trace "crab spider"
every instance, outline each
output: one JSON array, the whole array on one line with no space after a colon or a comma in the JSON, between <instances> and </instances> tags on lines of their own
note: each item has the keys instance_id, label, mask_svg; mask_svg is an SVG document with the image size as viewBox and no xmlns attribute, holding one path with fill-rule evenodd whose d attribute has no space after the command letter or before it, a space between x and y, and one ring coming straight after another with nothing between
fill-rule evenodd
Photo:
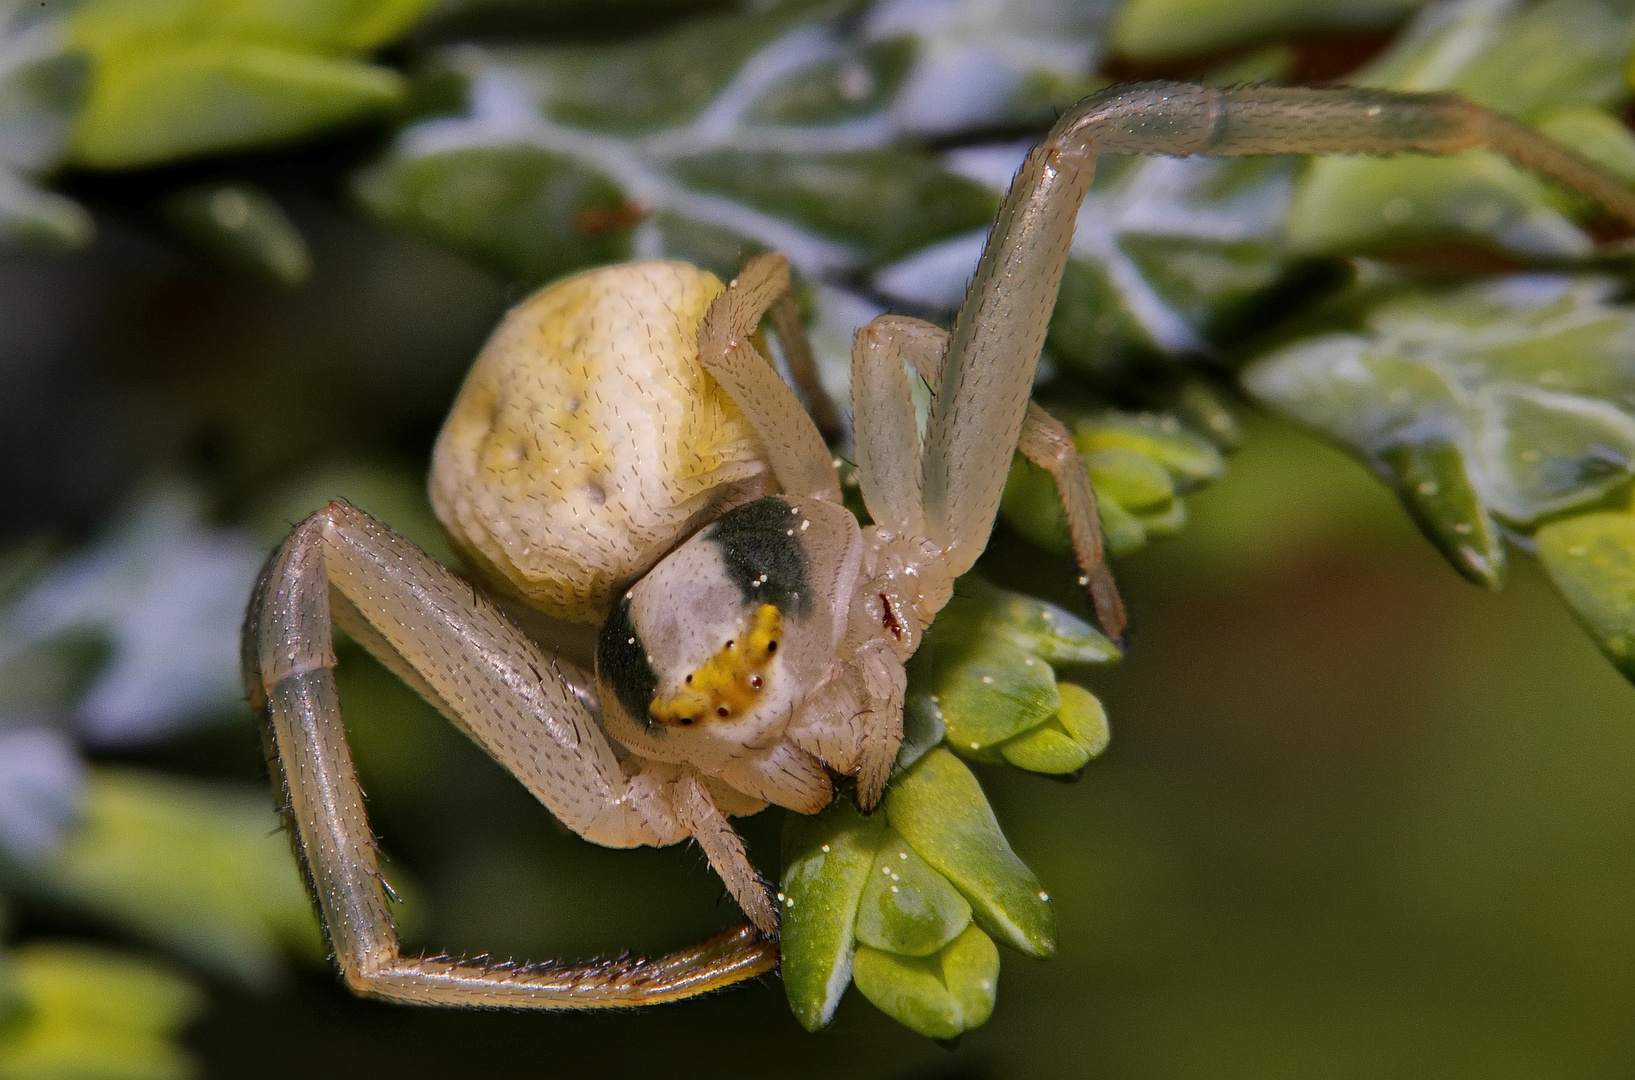
<instances>
[{"instance_id":1,"label":"crab spider","mask_svg":"<svg viewBox=\"0 0 1635 1080\"><path fill-rule=\"evenodd\" d=\"M1635 221L1635 197L1547 139L1458 98L1356 89L1214 89L1155 82L1112 89L1074 106L1027 159L1011 186L951 333L907 318L880 317L856 336L852 387L858 479L874 524L864 529L843 506L829 447L752 340L765 313L797 354L786 264L776 256L753 258L731 285L679 264L644 264L592 272L549 287L511 314L479 358L437 443L430 489L439 518L473 571L500 595L569 622L598 623L594 679L521 630L498 603L359 510L336 502L301 524L270 559L248 608L244 654L250 701L265 718L272 770L335 957L348 985L360 993L428 1005L564 1008L640 1005L703 993L770 970L776 964L776 908L727 819L774 803L811 814L831 800L835 777L852 774L865 809L879 799L900 742L905 660L989 539L1013 448L1054 472L1098 619L1116 636L1125 617L1101 554L1092 494L1067 434L1028 395L1096 154L1449 153L1482 145L1594 197L1627 221ZM614 847L696 840L751 923L661 959L525 966L401 955L333 684L332 626L344 628L520 779L563 822L590 841ZM906 360L935 392L922 444L908 391Z\"/></svg>"}]
</instances>

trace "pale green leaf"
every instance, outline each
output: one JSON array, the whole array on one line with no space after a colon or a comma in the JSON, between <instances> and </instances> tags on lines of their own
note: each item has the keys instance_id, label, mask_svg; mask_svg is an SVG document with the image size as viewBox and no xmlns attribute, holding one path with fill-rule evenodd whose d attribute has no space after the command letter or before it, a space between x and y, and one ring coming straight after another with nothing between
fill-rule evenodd
<instances>
[{"instance_id":1,"label":"pale green leaf","mask_svg":"<svg viewBox=\"0 0 1635 1080\"><path fill-rule=\"evenodd\" d=\"M888 834L870 869L858 908L856 936L859 943L904 956L927 956L940 950L970 924L971 906L942 875L928 866L899 835Z\"/></svg>"},{"instance_id":2,"label":"pale green leaf","mask_svg":"<svg viewBox=\"0 0 1635 1080\"><path fill-rule=\"evenodd\" d=\"M942 873L970 902L976 922L995 937L1028 955L1043 958L1055 952L1055 915L1035 876L1009 847L974 775L948 750L933 749L896 781L884 807L890 824L930 866Z\"/></svg>"},{"instance_id":3,"label":"pale green leaf","mask_svg":"<svg viewBox=\"0 0 1635 1080\"><path fill-rule=\"evenodd\" d=\"M1304 166L1289 215L1287 235L1296 251L1341 253L1368 252L1453 241L1498 249L1532 259L1579 258L1591 252L1591 240L1553 205L1557 198L1542 181L1486 151L1475 150L1445 158L1393 158L1329 157L1313 159ZM1542 121L1559 108L1616 107L1624 92L1620 70L1628 52L1635 13L1618 0L1549 0L1535 5L1458 0L1429 7L1384 55L1351 78L1356 84L1415 91L1450 90L1523 121Z\"/></svg>"},{"instance_id":4,"label":"pale green leaf","mask_svg":"<svg viewBox=\"0 0 1635 1080\"><path fill-rule=\"evenodd\" d=\"M880 815L864 819L849 803L838 801L816 816L787 815L784 828L780 946L782 955L781 974L792 1011L806 1030L815 1031L828 1024L851 978L858 907L879 849L891 834Z\"/></svg>"},{"instance_id":5,"label":"pale green leaf","mask_svg":"<svg viewBox=\"0 0 1635 1080\"><path fill-rule=\"evenodd\" d=\"M640 218L620 215L628 200L619 185L605 174L568 155L529 145L494 145L419 157L391 158L357 176L355 189L364 206L380 219L528 281L544 281L590 264L617 262L632 256L631 230Z\"/></svg>"},{"instance_id":6,"label":"pale green leaf","mask_svg":"<svg viewBox=\"0 0 1635 1080\"><path fill-rule=\"evenodd\" d=\"M0 1076L10 1080L181 1080L198 1075L196 1064L177 1041L182 1028L203 1009L203 997L196 988L165 967L99 947L43 941L17 949L8 956L27 1007L22 1019L0 1029Z\"/></svg>"},{"instance_id":7,"label":"pale green leaf","mask_svg":"<svg viewBox=\"0 0 1635 1080\"><path fill-rule=\"evenodd\" d=\"M948 1040L985 1023L992 1013L997 993L999 957L991 938L972 925L934 956L907 957L861 945L856 958L856 979L859 990L883 1011L906 1026L930 1038Z\"/></svg>"},{"instance_id":8,"label":"pale green leaf","mask_svg":"<svg viewBox=\"0 0 1635 1080\"><path fill-rule=\"evenodd\" d=\"M864 945L858 947L853 972L859 991L882 1011L908 1028L930 1038L947 1040L958 1037L965 1029L962 1009L944 982L939 957L905 957Z\"/></svg>"},{"instance_id":9,"label":"pale green leaf","mask_svg":"<svg viewBox=\"0 0 1635 1080\"><path fill-rule=\"evenodd\" d=\"M1590 513L1544 526L1537 532L1538 555L1550 577L1603 652L1628 678L1635 679L1635 517L1626 512Z\"/></svg>"},{"instance_id":10,"label":"pale green leaf","mask_svg":"<svg viewBox=\"0 0 1635 1080\"><path fill-rule=\"evenodd\" d=\"M93 769L79 822L56 852L15 871L25 892L96 918L136 937L158 944L219 974L251 987L267 987L281 975L286 947L316 958L323 953L312 909L266 792L204 784L130 769Z\"/></svg>"}]
</instances>

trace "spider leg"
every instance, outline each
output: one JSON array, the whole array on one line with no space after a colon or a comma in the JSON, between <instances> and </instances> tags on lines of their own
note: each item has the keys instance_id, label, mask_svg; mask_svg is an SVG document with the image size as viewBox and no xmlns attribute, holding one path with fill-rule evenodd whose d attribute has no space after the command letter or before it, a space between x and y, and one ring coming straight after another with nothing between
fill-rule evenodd
<instances>
[{"instance_id":1,"label":"spider leg","mask_svg":"<svg viewBox=\"0 0 1635 1080\"><path fill-rule=\"evenodd\" d=\"M732 894L737 898L752 922L766 935L776 935L778 926L777 908L749 861L743 840L715 805L701 781L696 776L686 775L676 783L674 801L676 815L697 842Z\"/></svg>"},{"instance_id":2,"label":"spider leg","mask_svg":"<svg viewBox=\"0 0 1635 1080\"><path fill-rule=\"evenodd\" d=\"M827 444L839 443L844 435L844 425L832 399L822 385L814 355L801 318L799 305L792 291L784 291L772 305L767 315L780 341L792 379L812 419Z\"/></svg>"},{"instance_id":3,"label":"spider leg","mask_svg":"<svg viewBox=\"0 0 1635 1080\"><path fill-rule=\"evenodd\" d=\"M901 362L906 358L930 387L939 386L949 333L929 323L900 316L881 316L860 330L854 345L854 415L858 418L856 444L860 479L866 504L877 521L896 523L896 532L911 532L923 527L917 438ZM1029 460L1051 473L1068 521L1073 548L1099 622L1113 638L1121 638L1128 620L1104 553L1094 494L1084 465L1064 425L1029 400L1016 446Z\"/></svg>"},{"instance_id":4,"label":"spider leg","mask_svg":"<svg viewBox=\"0 0 1635 1080\"><path fill-rule=\"evenodd\" d=\"M1017 448L1029 461L1050 472L1066 516L1075 556L1099 623L1112 639L1122 640L1127 624L1127 615L1104 551L1094 492L1084 463L1065 426L1036 403L1029 401Z\"/></svg>"},{"instance_id":5,"label":"spider leg","mask_svg":"<svg viewBox=\"0 0 1635 1080\"><path fill-rule=\"evenodd\" d=\"M746 926L655 961L629 959L579 965L510 965L402 956L336 697L331 608L342 623L513 773L569 826L592 840L616 846L673 842L687 835L685 828L642 810L593 712L580 700L583 687L554 677L549 657L467 584L365 513L336 502L300 525L269 562L250 604L244 640L246 678L251 704L265 718L270 759L297 850L320 909L329 941L348 986L360 993L420 1004L490 1007L583 1008L652 1004L716 989L770 970L777 962L777 946Z\"/></svg>"},{"instance_id":6,"label":"spider leg","mask_svg":"<svg viewBox=\"0 0 1635 1080\"><path fill-rule=\"evenodd\" d=\"M784 492L839 502L840 488L833 460L821 434L795 395L753 345L751 338L762 318L789 289L788 262L782 255L761 255L750 259L724 292L711 304L699 329L699 360L748 418L765 447L770 464Z\"/></svg>"},{"instance_id":7,"label":"spider leg","mask_svg":"<svg viewBox=\"0 0 1635 1080\"><path fill-rule=\"evenodd\" d=\"M875 522L900 536L924 535L920 467L921 449L913 403L903 365L905 357L918 369L923 365L937 366L946 344L946 332L927 323L900 317L880 316L858 330L853 343L851 392L854 423L854 453L863 500Z\"/></svg>"},{"instance_id":8,"label":"spider leg","mask_svg":"<svg viewBox=\"0 0 1635 1080\"><path fill-rule=\"evenodd\" d=\"M1363 88L1211 88L1156 82L1117 87L1086 99L1065 113L1020 169L1005 199L954 327L928 424L922 486L928 535L950 558L950 573L964 573L984 549L1005 481L1009 457L993 449L1018 445L1034 374L1069 252L1073 228L1099 153L1190 155L1452 152L1483 146L1596 199L1619 217L1635 223L1635 195L1544 136L1451 95L1397 93Z\"/></svg>"}]
</instances>

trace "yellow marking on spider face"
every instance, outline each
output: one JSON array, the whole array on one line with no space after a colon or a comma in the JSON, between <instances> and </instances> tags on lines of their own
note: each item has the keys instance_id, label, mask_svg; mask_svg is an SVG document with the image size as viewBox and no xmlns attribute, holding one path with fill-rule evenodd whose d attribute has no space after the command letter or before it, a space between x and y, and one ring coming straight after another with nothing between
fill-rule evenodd
<instances>
[{"instance_id":1,"label":"yellow marking on spider face","mask_svg":"<svg viewBox=\"0 0 1635 1080\"><path fill-rule=\"evenodd\" d=\"M686 726L711 719L733 719L752 708L764 688L770 668L783 635L783 618L780 610L772 604L763 604L751 615L747 627L740 636L730 640L713 656L687 676L683 684L671 695L654 697L649 709L651 717L660 723L673 726Z\"/></svg>"}]
</instances>

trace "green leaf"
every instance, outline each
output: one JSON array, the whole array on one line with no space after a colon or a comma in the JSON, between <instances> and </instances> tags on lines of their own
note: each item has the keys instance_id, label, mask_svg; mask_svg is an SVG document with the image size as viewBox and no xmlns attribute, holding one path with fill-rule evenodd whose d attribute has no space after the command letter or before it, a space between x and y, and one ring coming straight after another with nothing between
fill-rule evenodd
<instances>
[{"instance_id":1,"label":"green leaf","mask_svg":"<svg viewBox=\"0 0 1635 1080\"><path fill-rule=\"evenodd\" d=\"M546 117L574 126L627 135L649 133L692 120L702 113L751 59L802 19L816 19L840 7L831 0L797 0L769 6L763 12L691 20L668 32L610 45L531 50L513 49L501 55L502 61L515 67L537 90Z\"/></svg>"},{"instance_id":2,"label":"green leaf","mask_svg":"<svg viewBox=\"0 0 1635 1080\"><path fill-rule=\"evenodd\" d=\"M311 257L303 237L270 194L257 187L240 183L206 185L184 189L167 197L163 211L175 229L203 253L228 268L269 283L292 287L305 282L311 273Z\"/></svg>"},{"instance_id":3,"label":"green leaf","mask_svg":"<svg viewBox=\"0 0 1635 1080\"><path fill-rule=\"evenodd\" d=\"M996 996L999 958L993 942L976 927L969 927L937 955L920 958L906 957L860 945L855 962L855 976L859 990L882 1011L926 1037L948 1040L985 1023L991 1014Z\"/></svg>"},{"instance_id":4,"label":"green leaf","mask_svg":"<svg viewBox=\"0 0 1635 1080\"><path fill-rule=\"evenodd\" d=\"M1111 732L1105 711L1098 699L1087 690L1072 683L1058 683L1061 707L1049 721L1000 745L999 753L1006 762L1029 771L1054 775L1073 773L1104 752L1110 742Z\"/></svg>"},{"instance_id":5,"label":"green leaf","mask_svg":"<svg viewBox=\"0 0 1635 1080\"><path fill-rule=\"evenodd\" d=\"M1416 157L1377 158L1329 157L1310 160L1287 218L1287 240L1296 251L1315 253L1367 253L1453 240L1478 243L1535 259L1584 257L1593 249L1590 240L1547 201L1545 184L1487 151L1477 150L1442 158Z\"/></svg>"},{"instance_id":6,"label":"green leaf","mask_svg":"<svg viewBox=\"0 0 1635 1080\"><path fill-rule=\"evenodd\" d=\"M180 1030L203 1009L203 997L193 986L165 967L97 947L65 943L35 943L15 950L8 956L28 1008L22 1020L0 1028L0 1077L92 1077L105 1080L182 1080L196 1075L196 1065L179 1043Z\"/></svg>"},{"instance_id":7,"label":"green leaf","mask_svg":"<svg viewBox=\"0 0 1635 1080\"><path fill-rule=\"evenodd\" d=\"M1090 19L1014 0L938 20L856 19L851 3L805 1L688 22L635 40L560 48L460 48L441 57L468 85L466 115L414 124L361 183L365 206L382 218L533 282L629 254L687 259L727 277L753 252L780 250L803 278L854 287L857 271L975 236L991 222L1000 193L951 169L925 148L901 145L900 133L937 127L945 104L987 122L1041 107L1026 82L1039 67L1006 43L1049 41L1045 65L1069 82L1088 73ZM504 198L467 212L464 198L430 193L494 188L489 155L532 154L604 179L615 191L593 214L542 193L548 179L519 175ZM953 96L945 85L969 74L950 64L951 52L995 65L978 89ZM571 235L575 230L619 245L617 251L598 250ZM1065 26L1087 35L1068 42L1055 37ZM460 213L453 228L436 219ZM550 257L518 251L527 244Z\"/></svg>"},{"instance_id":8,"label":"green leaf","mask_svg":"<svg viewBox=\"0 0 1635 1080\"><path fill-rule=\"evenodd\" d=\"M1397 493L1422 531L1467 579L1494 590L1503 584L1505 556L1501 533L1485 510L1467 470L1464 456L1454 441L1429 436L1421 440L1398 442L1385 447L1379 456L1395 482Z\"/></svg>"},{"instance_id":9,"label":"green leaf","mask_svg":"<svg viewBox=\"0 0 1635 1080\"><path fill-rule=\"evenodd\" d=\"M546 280L587 265L631 258L630 231L635 222L618 219L627 197L612 179L569 156L529 146L498 146L463 150L417 158L395 158L359 175L355 189L364 206L378 218L527 280Z\"/></svg>"},{"instance_id":10,"label":"green leaf","mask_svg":"<svg viewBox=\"0 0 1635 1080\"><path fill-rule=\"evenodd\" d=\"M211 38L249 42L324 53L355 55L388 43L404 33L432 7L435 0L88 0L77 7L69 21L74 40L100 54L120 50L157 52L181 42Z\"/></svg>"},{"instance_id":11,"label":"green leaf","mask_svg":"<svg viewBox=\"0 0 1635 1080\"><path fill-rule=\"evenodd\" d=\"M91 916L142 939L158 944L216 973L250 987L267 987L283 973L282 951L287 946L314 958L324 955L315 919L277 818L263 793L176 779L130 769L93 769L79 823L58 850L37 863L12 870L27 893Z\"/></svg>"},{"instance_id":12,"label":"green leaf","mask_svg":"<svg viewBox=\"0 0 1635 1080\"><path fill-rule=\"evenodd\" d=\"M1049 775L1064 775L1076 772L1089 761L1090 756L1057 721L1054 714L1050 720L1005 742L998 747L1000 757L1009 764L1028 771Z\"/></svg>"},{"instance_id":13,"label":"green leaf","mask_svg":"<svg viewBox=\"0 0 1635 1080\"><path fill-rule=\"evenodd\" d=\"M428 10L433 0L89 0L70 13L64 27L70 41L93 58L90 97L74 128L72 153L76 163L102 168L124 168L157 164L182 157L284 141L379 114L399 104L406 85L396 72L359 61L361 55L402 34Z\"/></svg>"},{"instance_id":14,"label":"green leaf","mask_svg":"<svg viewBox=\"0 0 1635 1080\"><path fill-rule=\"evenodd\" d=\"M1542 181L1484 150L1442 158L1317 157L1304 165L1286 227L1290 245L1303 252L1357 253L1454 241L1505 251L1528 258L1578 258L1590 253L1592 242L1552 205L1555 194ZM1429 8L1384 55L1352 78L1356 84L1415 91L1448 89L1523 121L1543 121L1556 108L1616 107L1624 91L1619 73L1629 49L1634 12L1615 0L1551 0L1533 5L1498 4L1482 0L1462 0Z\"/></svg>"},{"instance_id":15,"label":"green leaf","mask_svg":"<svg viewBox=\"0 0 1635 1080\"><path fill-rule=\"evenodd\" d=\"M1091 625L1059 607L994 587L969 574L959 582L955 597L938 618L909 665L910 678L907 713L913 713L921 726L942 727L949 745L978 760L1000 760L993 748L1021 733L1040 726L1054 716L1061 704L1052 663L1104 663L1119 657L1117 647ZM899 758L904 767L918 758Z\"/></svg>"},{"instance_id":16,"label":"green leaf","mask_svg":"<svg viewBox=\"0 0 1635 1080\"><path fill-rule=\"evenodd\" d=\"M1076 419L1073 424L1073 437L1076 446L1085 454L1113 450L1125 450L1141 454L1164 468L1181 488L1190 487L1217 478L1225 469L1225 459L1212 443L1188 430L1175 417L1151 413L1129 413L1111 411L1095 416ZM1135 508L1141 504L1125 503L1128 508Z\"/></svg>"},{"instance_id":17,"label":"green leaf","mask_svg":"<svg viewBox=\"0 0 1635 1080\"><path fill-rule=\"evenodd\" d=\"M1253 395L1343 443L1391 481L1422 530L1466 577L1489 588L1501 583L1505 559L1501 527L1536 533L1539 555L1573 608L1615 662L1628 673L1626 603L1619 579L1624 516L1599 513L1624 497L1635 471L1635 371L1629 360L1635 341L1635 310L1611 302L1617 286L1606 278L1521 276L1446 291L1388 292L1364 311L1361 329L1300 340L1254 363L1243 376Z\"/></svg>"},{"instance_id":18,"label":"green leaf","mask_svg":"<svg viewBox=\"0 0 1635 1080\"><path fill-rule=\"evenodd\" d=\"M1214 52L1270 37L1288 38L1317 31L1389 26L1423 4L1425 0L1129 0L1121 8L1111 34L1111 47L1121 55L1148 62Z\"/></svg>"},{"instance_id":19,"label":"green leaf","mask_svg":"<svg viewBox=\"0 0 1635 1080\"><path fill-rule=\"evenodd\" d=\"M1098 500L1105 496L1126 509L1139 513L1149 509L1160 509L1171 504L1175 495L1174 482L1162 465L1140 452L1122 447L1112 447L1082 453Z\"/></svg>"},{"instance_id":20,"label":"green leaf","mask_svg":"<svg viewBox=\"0 0 1635 1080\"><path fill-rule=\"evenodd\" d=\"M838 56L822 60L789 76L760 97L747 118L756 123L806 125L826 124L864 117L887 105L908 73L917 51L915 37L903 35L852 45Z\"/></svg>"},{"instance_id":21,"label":"green leaf","mask_svg":"<svg viewBox=\"0 0 1635 1080\"><path fill-rule=\"evenodd\" d=\"M1635 681L1635 518L1626 512L1590 513L1543 526L1536 535L1538 556L1555 585L1606 656L1628 678Z\"/></svg>"},{"instance_id":22,"label":"green leaf","mask_svg":"<svg viewBox=\"0 0 1635 1080\"><path fill-rule=\"evenodd\" d=\"M1613 285L1605 279L1539 276L1472 285L1443 294L1407 292L1387 298L1368 311L1361 332L1328 334L1296 342L1261 359L1245 373L1245 384L1259 399L1338 439L1389 475L1396 471L1385 458L1398 444L1445 443L1458 447L1469 479L1489 513L1524 529L1549 516L1588 507L1626 485L1635 462L1635 419L1622 410L1635 384L1626 356L1635 335L1635 311L1610 303ZM1476 540L1468 508L1457 497L1447 504L1437 531ZM1444 458L1440 476L1451 477Z\"/></svg>"},{"instance_id":23,"label":"green leaf","mask_svg":"<svg viewBox=\"0 0 1635 1080\"><path fill-rule=\"evenodd\" d=\"M1055 951L1054 913L1035 876L1010 849L974 775L949 751L935 748L896 781L884 807L890 824L930 866L942 873L970 902L976 922L991 934L1028 955L1043 959Z\"/></svg>"},{"instance_id":24,"label":"green leaf","mask_svg":"<svg viewBox=\"0 0 1635 1080\"><path fill-rule=\"evenodd\" d=\"M946 723L946 740L964 750L979 752L1043 722L1055 713L1060 704L1053 671L1023 649L1011 643L980 634L957 651L944 645L925 645L934 652L915 670L934 672L929 684Z\"/></svg>"},{"instance_id":25,"label":"green leaf","mask_svg":"<svg viewBox=\"0 0 1635 1080\"><path fill-rule=\"evenodd\" d=\"M363 119L394 107L404 96L405 83L397 73L364 63L251 44L215 41L145 53L131 52L101 59L93 82L91 100L75 125L72 158L79 165L109 169L152 165L184 157L292 140L315 131Z\"/></svg>"},{"instance_id":26,"label":"green leaf","mask_svg":"<svg viewBox=\"0 0 1635 1080\"><path fill-rule=\"evenodd\" d=\"M1620 0L1548 0L1528 5L1472 5L1473 14L1483 8L1509 16L1493 28L1491 43L1477 54L1446 84L1447 88L1505 114L1531 119L1537 111L1554 106L1616 106L1626 94L1621 75L1635 29L1630 6Z\"/></svg>"},{"instance_id":27,"label":"green leaf","mask_svg":"<svg viewBox=\"0 0 1635 1080\"><path fill-rule=\"evenodd\" d=\"M1027 650L1041 660L1062 664L1100 664L1115 661L1122 655L1117 645L1089 623L1058 606L1026 595L998 588L978 577L968 575L960 580L956 597L941 617L946 620L973 622L980 619L982 633L1002 637Z\"/></svg>"},{"instance_id":28,"label":"green leaf","mask_svg":"<svg viewBox=\"0 0 1635 1080\"><path fill-rule=\"evenodd\" d=\"M781 974L790 1005L798 1021L810 1032L828 1025L851 978L858 908L878 850L891 833L879 815L865 819L847 802L837 801L816 816L786 815L783 840L782 917L780 932Z\"/></svg>"},{"instance_id":29,"label":"green leaf","mask_svg":"<svg viewBox=\"0 0 1635 1080\"><path fill-rule=\"evenodd\" d=\"M856 938L861 944L903 956L928 956L938 951L970 925L971 906L943 876L928 866L898 835L888 834L872 864L857 911Z\"/></svg>"},{"instance_id":30,"label":"green leaf","mask_svg":"<svg viewBox=\"0 0 1635 1080\"><path fill-rule=\"evenodd\" d=\"M857 247L871 264L889 261L943 237L989 224L999 206L994 193L969 180L950 174L925 155L901 149L824 153L753 152L725 150L678 159L673 163L674 175L687 187L734 197L753 209L798 221L819 234Z\"/></svg>"}]
</instances>

